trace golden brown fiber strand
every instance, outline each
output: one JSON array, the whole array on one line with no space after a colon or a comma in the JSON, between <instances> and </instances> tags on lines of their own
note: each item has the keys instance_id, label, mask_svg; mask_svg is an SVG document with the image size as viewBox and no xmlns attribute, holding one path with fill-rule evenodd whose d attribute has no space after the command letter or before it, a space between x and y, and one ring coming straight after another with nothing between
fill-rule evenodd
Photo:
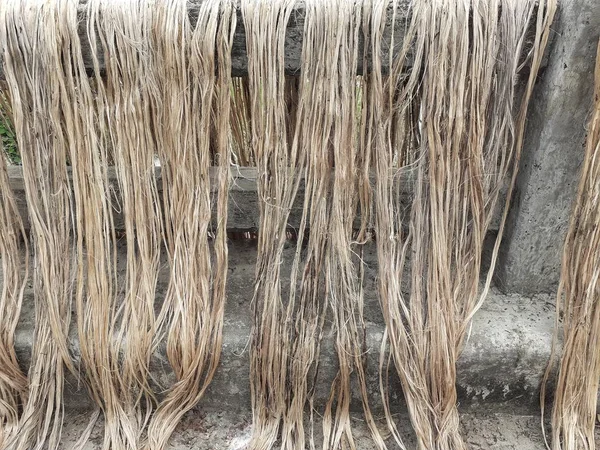
<instances>
[{"instance_id":1,"label":"golden brown fiber strand","mask_svg":"<svg viewBox=\"0 0 600 450\"><path fill-rule=\"evenodd\" d=\"M149 366L155 334L155 297L161 241L161 216L155 174L155 165L157 150L154 129L156 125L152 104L156 94L156 78L152 68L152 54L151 39L156 2L148 0L129 0L121 1L97 0L96 26L106 61L106 79L104 87L107 108L109 144L113 152L120 194L120 204L124 218L127 255L123 302L109 327L111 331L111 360L118 365L113 374L118 380L118 408L124 412L115 418L123 448L139 448L142 436L156 402L149 384Z\"/></svg>"},{"instance_id":2,"label":"golden brown fiber strand","mask_svg":"<svg viewBox=\"0 0 600 450\"><path fill-rule=\"evenodd\" d=\"M312 394L317 373L321 339L326 308L323 284L324 261L327 238L323 231L326 227L329 208L326 194L331 170L327 145L328 131L321 127L323 123L325 98L320 76L325 66L323 36L325 17L320 23L314 1L306 2L306 13L303 38L301 74L297 91L296 127L288 140L294 150L306 155L306 166L303 171L305 187L302 218L297 233L296 249L291 272L288 302L285 315L286 322L295 323L287 337L291 344L288 367L289 391L286 400L281 433L281 448L286 449L307 448L306 435L304 424L304 413L307 403L311 410L311 432L312 428ZM308 441L310 448L316 448L312 432ZM307 229L315 231L309 234Z\"/></svg>"},{"instance_id":3,"label":"golden brown fiber strand","mask_svg":"<svg viewBox=\"0 0 600 450\"><path fill-rule=\"evenodd\" d=\"M596 60L595 77L594 103L588 133L583 166L577 194L563 250L561 276L556 301L556 334L562 317L563 343L558 379L556 383L552 416L552 450L593 450L595 446L594 434L596 418L597 396L600 374L600 286L598 281L600 274L600 236L598 228L600 215L600 43ZM541 392L542 411L548 373L546 373ZM556 338L552 348L554 356Z\"/></svg>"},{"instance_id":4,"label":"golden brown fiber strand","mask_svg":"<svg viewBox=\"0 0 600 450\"><path fill-rule=\"evenodd\" d=\"M252 136L250 118L250 103L247 77L237 77L232 79L231 92L231 116L230 120L231 132L232 157L234 165L247 166L255 166L254 162L252 158Z\"/></svg>"},{"instance_id":5,"label":"golden brown fiber strand","mask_svg":"<svg viewBox=\"0 0 600 450\"><path fill-rule=\"evenodd\" d=\"M166 242L171 272L170 281L158 324L168 325L167 354L178 381L167 393L151 420L148 431L147 449L163 449L181 417L199 401L214 375L220 356L227 268L226 228L230 154L229 139L230 57L235 21L234 4L228 0L209 0L200 4L197 21L194 30L188 21L187 0L176 0L156 6L154 36L158 94L155 112L157 116L157 138L162 166ZM211 164L219 168L216 180L216 233L213 245L215 260L211 262L208 234L211 223L211 190L209 172ZM213 108L219 116L213 117Z\"/></svg>"},{"instance_id":6,"label":"golden brown fiber strand","mask_svg":"<svg viewBox=\"0 0 600 450\"><path fill-rule=\"evenodd\" d=\"M56 77L64 82L64 100L62 107L65 131L69 138L70 162L72 167L73 193L76 221L77 268L76 289L77 324L81 361L81 373L91 398L105 417L103 448L126 448L124 441L134 433L130 430L124 431L118 424L126 423L128 419L121 404L118 380L118 356L111 352L111 341L116 311L116 275L115 236L107 170L110 159L106 138L105 96L98 68L98 57L94 52L91 56L95 66L96 88L86 74L78 32L77 8L79 4L78 0L61 1L63 7L65 48L71 51L63 57L62 65L56 67ZM97 1L88 3L88 33L92 42L96 42L94 23L97 12ZM98 415L93 414L90 429ZM85 442L85 432L80 444Z\"/></svg>"},{"instance_id":7,"label":"golden brown fiber strand","mask_svg":"<svg viewBox=\"0 0 600 450\"><path fill-rule=\"evenodd\" d=\"M481 293L479 287L483 242L504 179L512 174L513 184L520 153L525 114L556 6L554 2L479 0L456 2L448 0L425 0L412 3L412 20L405 36L404 47L387 81L378 72L376 63L369 87L372 107L368 119L377 176L376 193L376 229L380 276L380 296L393 363L400 378L420 449L462 449L467 447L460 436L455 386L456 376L455 365L472 316L479 307L489 287L490 273ZM537 13L535 37L529 63L531 68L521 101L514 101L528 25ZM406 171L416 172L416 184L409 217L402 209L399 180ZM407 78L401 75L410 49L413 70ZM506 214L505 210L491 265L493 269ZM387 408L388 423L399 445L401 441ZM389 166L398 165L396 175L389 177ZM370 44L380 45L375 34ZM375 25L382 20L374 15ZM387 363L382 355L381 367Z\"/></svg>"},{"instance_id":8,"label":"golden brown fiber strand","mask_svg":"<svg viewBox=\"0 0 600 450\"><path fill-rule=\"evenodd\" d=\"M289 0L265 1L245 0L240 3L246 32L248 60L248 84L250 96L250 111L252 134L252 146L258 173L257 189L259 198L260 224L253 309L254 322L252 332L251 365L251 393L253 416L253 434L249 445L249 449L270 449L275 442L286 409L287 385L287 367L290 349L289 334L290 323L285 320L285 308L282 303L281 283L280 278L282 253L286 237L286 227L290 209L298 189L300 172L304 157L299 147L288 148L287 112L284 67L284 46L285 30L295 3Z\"/></svg>"},{"instance_id":9,"label":"golden brown fiber strand","mask_svg":"<svg viewBox=\"0 0 600 450\"><path fill-rule=\"evenodd\" d=\"M29 372L29 395L25 404L17 433L6 447L19 450L48 448L53 449L58 446L62 422L62 399L64 376L64 364L74 371L67 346L67 338L71 314L71 268L72 248L70 240L71 219L70 188L67 172L68 149L72 139L64 129L63 102L67 102L63 80L56 76L56 68L60 66L68 47L64 42L64 2L33 2L26 5L21 2L2 2L0 14L0 32L5 72L12 102L14 123L22 157L26 197L30 221L34 256L35 331L31 366Z\"/></svg>"},{"instance_id":10,"label":"golden brown fiber strand","mask_svg":"<svg viewBox=\"0 0 600 450\"><path fill-rule=\"evenodd\" d=\"M309 161L316 161L320 170L328 166L333 169L329 179L321 185L325 192L315 196L315 200L322 194L328 199L326 222L322 229L312 229L311 234L323 234L326 241L325 256L325 291L333 316L333 329L339 366L323 418L324 449L356 448L352 434L350 421L351 375L356 375L366 421L379 448L385 447L374 421L368 403L365 371L363 366L365 326L363 316L363 298L359 266L363 262L356 256L360 251L353 237L353 226L358 207L359 191L359 173L364 173L361 164L369 160L358 151L365 149L359 145L357 129L360 123L357 114L357 87L358 37L362 24L362 2L340 0L325 4L321 2L307 3L307 20L314 20L318 25L316 39L322 42L316 45L315 54L306 57L316 59L323 67L312 81L321 91L306 101L311 103L319 122L309 131L323 140L316 145L311 145L318 153L309 153ZM319 96L323 97L323 104L319 104Z\"/></svg>"},{"instance_id":11,"label":"golden brown fiber strand","mask_svg":"<svg viewBox=\"0 0 600 450\"><path fill-rule=\"evenodd\" d=\"M18 365L14 344L15 331L20 313L28 272L29 258L27 239L23 225L9 181L7 170L7 162L0 142L0 257L2 261L2 291L0 295L0 448L5 448L8 442L14 438L17 431L21 405L26 401L28 388L27 378ZM21 256L23 251L22 246L25 251L25 259Z\"/></svg>"},{"instance_id":12,"label":"golden brown fiber strand","mask_svg":"<svg viewBox=\"0 0 600 450\"><path fill-rule=\"evenodd\" d=\"M366 173L362 165L368 159L359 153L356 72L362 4L351 1L327 2L310 1L305 3L305 15L301 74L296 92L291 79L279 81L281 100L286 126L280 125L287 133L279 141L288 160L269 153L269 178L281 177L283 197L272 194L262 198L265 210L263 219L273 217L265 211L276 207L285 211L278 216L277 229L283 230L295 191L300 163L305 186L303 214L297 234L297 246L291 272L288 303L284 306L268 298L263 299L262 310L255 312L256 325L252 351L260 357L267 352L274 355L268 363L253 366L253 376L264 379L264 384L255 389L256 407L254 448L271 448L281 423L281 446L286 449L304 448L307 443L304 422L305 406L310 406L312 429L313 392L326 311L331 307L334 315L333 329L340 366L324 416L324 448L354 447L350 424L351 374L356 372L368 423L380 448L384 446L368 407L365 375L363 367L364 327L362 316L362 295L352 233L357 207L358 172ZM244 102L258 94L261 101L264 84L255 85L250 71L250 84L236 83L233 91L237 106L245 112ZM242 149L244 130L252 128L255 137L266 134L256 125L256 109L249 114L236 115L235 137ZM277 54L278 39L268 41L270 35L255 36L247 31L255 40L248 46L260 44L263 54ZM269 284L278 285L280 274L270 268L257 272L257 289L264 289L265 273L269 273ZM278 272L280 242L276 249L262 255L265 266L275 264ZM278 232L264 228L264 221L261 233L266 240ZM267 407L264 398L277 400L276 406ZM265 322L267 315L284 318ZM312 434L307 444L314 449L315 443ZM258 333L272 332L268 339ZM261 164L260 155L255 155L257 165ZM278 376L275 384L271 381L273 376ZM256 375L259 368L264 372Z\"/></svg>"},{"instance_id":13,"label":"golden brown fiber strand","mask_svg":"<svg viewBox=\"0 0 600 450\"><path fill-rule=\"evenodd\" d=\"M305 448L304 410L308 403L311 410L311 429L312 421L314 380L317 372L320 344L327 306L336 312L333 332L338 335L337 348L341 367L325 413L323 448L337 448L344 443L353 445L349 419L350 375L356 362L360 378L362 343L358 336L360 330L354 320L359 317L360 293L355 285L349 287L344 284L343 275L356 281L356 270L350 257L344 261L344 252L351 252L352 223L355 214L356 160L357 142L355 132L355 78L357 55L357 34L361 8L350 1L322 2L312 0L305 3L305 22L303 38L302 63L295 133L291 143L293 150L297 145L306 157L304 203L302 219L298 230L296 251L290 283L290 294L285 320L295 324L289 338L292 344L288 367L290 390L282 428L282 448ZM316 448L312 434L308 445ZM367 399L362 377L359 382ZM343 195L334 197L335 188Z\"/></svg>"}]
</instances>

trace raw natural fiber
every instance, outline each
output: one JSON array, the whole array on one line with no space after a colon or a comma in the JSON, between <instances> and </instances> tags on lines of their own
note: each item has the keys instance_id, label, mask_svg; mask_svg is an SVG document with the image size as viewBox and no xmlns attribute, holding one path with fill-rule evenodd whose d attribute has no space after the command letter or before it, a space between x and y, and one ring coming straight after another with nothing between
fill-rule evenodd
<instances>
[{"instance_id":1,"label":"raw natural fiber","mask_svg":"<svg viewBox=\"0 0 600 450\"><path fill-rule=\"evenodd\" d=\"M600 217L600 48L599 43L595 71L594 103L589 126L584 158L578 189L563 250L561 276L556 298L556 325L551 362L542 384L541 400L543 414L546 386L557 348L558 331L562 329L563 345L560 360L558 378L554 387L554 401L551 420L552 430L552 450L591 450L595 448L595 430L598 386L600 379L600 287L598 280L600 273L600 236L598 232Z\"/></svg>"},{"instance_id":2,"label":"raw natural fiber","mask_svg":"<svg viewBox=\"0 0 600 450\"><path fill-rule=\"evenodd\" d=\"M96 298L88 293L88 302L79 313L80 339L88 349L86 357L82 357L93 397L104 414L104 448L138 449L156 401L149 383L149 367L155 332L155 294L158 272L162 225L155 174L156 141L153 132L154 116L151 109L155 86L152 69L151 42L153 8L152 3L134 0L119 2L95 0L88 3L88 35L97 39L102 46L106 63L104 79L96 72L100 121L106 121L101 130L115 165L119 191L119 206L123 214L126 248L125 277L118 282L124 291L113 291L112 282L116 269L114 230L110 226L111 218L105 209L106 216L93 219L104 221L88 231L89 238L98 249L98 259L91 264L101 264L106 285ZM87 178L97 181L96 207L109 206L105 174ZM89 280L95 280L95 275L88 272ZM97 334L99 341L88 340Z\"/></svg>"},{"instance_id":3,"label":"raw natural fiber","mask_svg":"<svg viewBox=\"0 0 600 450\"><path fill-rule=\"evenodd\" d=\"M71 188L67 171L68 152L72 142L69 127L62 113L65 77L56 72L66 51L62 3L37 2L26 5L20 2L2 2L0 9L0 40L3 44L4 67L12 105L13 120L21 151L26 198L31 228L31 238L34 255L35 330L31 366L29 372L29 391L18 427L7 447L18 450L40 449L46 444L51 448L56 448L60 437L63 411L62 400L65 366L75 373L67 345L71 314L71 261L73 257L71 242Z\"/></svg>"},{"instance_id":4,"label":"raw natural fiber","mask_svg":"<svg viewBox=\"0 0 600 450\"><path fill-rule=\"evenodd\" d=\"M503 181L517 171L528 102L547 39L556 3L529 1L414 1L411 20L399 58L392 64L393 70L387 80L376 70L381 65L376 61L368 86L370 103L368 128L376 174L375 205L381 305L387 328L381 355L381 367L388 365L384 352L388 343L393 364L400 379L420 449L465 449L466 445L460 435L456 388L456 363L472 317L480 306L488 290L507 211L505 207L487 281L481 292L479 286L484 238L489 227ZM520 101L516 94L530 20L536 20L534 40L526 62L530 69ZM414 179L413 199L407 212L401 197L402 183L408 176ZM400 447L402 442L387 406L388 424ZM377 31L372 33L371 42L375 50L381 45ZM374 16L373 31L382 28L381 16ZM381 389L387 397L386 380L384 376ZM410 75L403 74L408 63L412 63Z\"/></svg>"},{"instance_id":5,"label":"raw natural fiber","mask_svg":"<svg viewBox=\"0 0 600 450\"><path fill-rule=\"evenodd\" d=\"M286 237L286 227L290 209L297 193L304 156L299 147L288 148L288 135L294 131L287 129L287 113L285 99L285 81L283 52L286 26L293 8L293 2L289 0L265 1L247 0L240 4L246 32L248 61L248 81L253 152L258 173L257 184L261 222L258 243L255 286L252 309L254 318L252 341L250 376L253 417L253 435L248 447L252 449L270 449L278 438L278 429L286 411L288 387L287 367L291 344L289 338L291 324L285 319L285 307L282 303L281 280L280 282L282 252Z\"/></svg>"},{"instance_id":6,"label":"raw natural fiber","mask_svg":"<svg viewBox=\"0 0 600 450\"><path fill-rule=\"evenodd\" d=\"M166 247L170 265L170 281L158 320L158 328L168 324L167 355L177 379L152 417L148 431L148 449L157 450L165 448L169 438L182 416L197 404L211 381L219 363L225 299L225 287L227 271L227 250L226 235L230 153L229 137L231 48L236 19L233 1L205 1L199 5L198 17L193 27L189 20L186 0L176 0L156 6L154 32L154 67L157 77L157 96L154 112L157 125L157 145L162 166L163 193ZM216 210L212 259L208 236L211 228L211 180L215 193ZM214 121L214 111L224 118ZM212 181L210 166L216 166Z\"/></svg>"},{"instance_id":7,"label":"raw natural fiber","mask_svg":"<svg viewBox=\"0 0 600 450\"><path fill-rule=\"evenodd\" d=\"M104 449L164 448L179 419L198 402L212 378L219 361L227 263L226 233L229 153L229 126L226 120L214 126L214 110L229 115L230 50L235 22L232 2L203 2L193 28L188 19L187 2L123 1L90 0L85 7L87 37L91 44L92 78L86 72L78 30L78 0L54 2L15 2L2 8L2 21L4 68L14 106L14 121L21 148L36 261L36 332L28 398L16 434L7 425L8 448L57 448L62 420L63 359L75 372L66 346L72 300L69 261L74 250L77 254L75 293L82 378L104 419ZM7 370L11 370L12 341L22 290L18 261L3 256L4 273L14 273L4 283L7 318ZM167 354L178 381L159 402L148 375L151 354L164 335L158 330L167 330ZM159 314L155 314L156 287L163 236L170 265L170 284ZM117 242L113 213L118 207L124 217L126 256L124 276L117 273ZM7 422L15 422L18 398L28 385L16 376L12 382L17 392L7 392ZM13 211L2 246L3 252L15 248L19 224ZM157 158L163 162L164 208L160 202L156 174ZM217 195L213 246L209 245L211 222L211 188ZM119 188L116 200L108 178L110 164L114 165ZM3 189L4 217L14 206ZM95 421L96 413L78 445L83 445ZM74 206L76 221L71 225L71 202ZM203 80L187 91L191 79ZM66 173L71 165L72 187ZM75 230L75 244L71 240L70 229Z\"/></svg>"},{"instance_id":8,"label":"raw natural fiber","mask_svg":"<svg viewBox=\"0 0 600 450\"><path fill-rule=\"evenodd\" d=\"M14 345L15 332L21 309L28 272L29 261L26 236L16 203L16 200L9 183L6 158L0 153L0 257L2 261L2 290L0 294L0 448L3 448L17 436L21 404L26 401L28 389L28 381L25 375L21 370L18 363ZM2 111L8 111L9 104L3 96L0 99L0 106ZM25 258L21 256L23 250L24 246ZM0 151L3 145L0 141Z\"/></svg>"},{"instance_id":9,"label":"raw natural fiber","mask_svg":"<svg viewBox=\"0 0 600 450\"><path fill-rule=\"evenodd\" d=\"M363 245L374 236L377 245L379 296L386 327L380 360L381 385L388 427L399 446L405 448L388 402L387 367L392 365L401 382L420 450L464 450L456 404L456 364L472 318L488 292L507 213L506 202L488 276L480 288L483 245L503 185L508 178L510 199L521 150L526 112L556 6L554 0L391 0L241 0L240 10L245 32L249 76L231 80L231 54L237 17L233 0L87 0L22 0L0 2L0 47L22 156L33 253L36 320L34 351L28 382L18 371L12 343L24 285L16 249L22 229L1 169L0 247L4 273L0 359L13 380L0 371L1 446L15 450L57 448L60 434L65 366L83 380L97 409L77 447L82 447L98 417L104 417L103 450L164 449L179 420L199 402L217 370L221 348L228 255L226 237L230 165L256 165L260 223L252 312L250 379L253 421L250 449L270 449L279 441L283 449L356 449L349 412L356 385L366 421L377 449L387 448L371 411L366 372L366 328L363 313ZM333 336L339 367L324 408L315 404L322 336ZM301 72L295 77L286 73L285 35L298 5L304 9ZM157 388L150 369L154 351L164 345L177 382ZM302 188L304 195L293 260L283 261L291 212ZM74 298L81 365L76 371L67 344ZM165 299L157 302L157 282L160 269L170 274ZM323 441L315 442L315 415L321 416ZM91 46L86 65L81 51L85 38ZM123 234L115 230L117 210L123 217ZM409 19L406 27L389 27L401 16ZM111 186L109 166L113 166L118 185Z\"/></svg>"},{"instance_id":10,"label":"raw natural fiber","mask_svg":"<svg viewBox=\"0 0 600 450\"><path fill-rule=\"evenodd\" d=\"M319 448L336 449L346 445L355 448L350 425L351 373L356 372L367 421L380 447L384 446L369 409L363 361L364 335L360 273L353 236L353 226L358 207L357 187L364 159L359 156L359 123L356 74L359 55L358 38L362 23L362 4L353 1L305 2L305 11L301 71L297 95L288 95L282 54L286 27L293 4L289 1L273 2L241 2L247 35L249 70L248 86L237 90L237 105L242 106L247 88L251 101L250 113L236 119L250 118L253 139L251 144L258 171L258 186L261 214L255 294L251 376L254 424L250 449L264 449L273 447L281 424L281 446L287 449L315 447L313 432L306 440L304 425L304 410L309 405L313 422L313 395L325 318L329 310L340 365L323 416L323 442ZM304 187L304 202L289 286L282 287L290 293L286 303L282 300L281 261L289 215L302 177ZM248 126L235 126L239 137Z\"/></svg>"}]
</instances>

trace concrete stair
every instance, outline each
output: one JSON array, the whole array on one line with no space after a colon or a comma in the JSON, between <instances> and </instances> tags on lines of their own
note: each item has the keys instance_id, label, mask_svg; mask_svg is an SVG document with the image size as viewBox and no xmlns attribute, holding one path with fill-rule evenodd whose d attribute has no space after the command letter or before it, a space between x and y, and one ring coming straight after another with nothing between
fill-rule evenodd
<instances>
[{"instance_id":1,"label":"concrete stair","mask_svg":"<svg viewBox=\"0 0 600 450\"><path fill-rule=\"evenodd\" d=\"M554 316L553 299L547 295L524 297L517 295L504 295L494 288L482 308L474 318L470 335L458 365L458 389L461 408L489 413L518 412L522 414L536 414L539 409L538 404L539 383L549 357ZM207 393L198 406L199 411L212 408L221 411L246 413L250 411L249 359L249 338L251 326L251 301L256 254L254 241L230 241L230 259L228 281L228 295L225 318L221 364ZM375 247L371 245L365 249L365 317L367 324L367 371L371 404L375 411L381 411L378 359L383 330L383 322L377 298L376 261ZM32 288L28 287L16 338L17 352L25 370L30 358L34 325ZM329 387L338 367L331 332L326 332L322 349L319 384L316 394L316 407L322 406L329 393ZM68 410L86 410L92 407L82 384L69 378L65 400ZM163 349L159 349L152 362L152 374L158 388L169 386L174 378ZM392 408L399 412L403 411L401 388L393 372L390 377L392 394ZM162 270L159 278L157 298L159 302L166 290L168 279L167 270ZM78 357L77 336L73 325L70 344L74 357ZM353 408L360 412L360 401L356 396ZM294 249L291 244L286 253L289 262Z\"/></svg>"}]
</instances>

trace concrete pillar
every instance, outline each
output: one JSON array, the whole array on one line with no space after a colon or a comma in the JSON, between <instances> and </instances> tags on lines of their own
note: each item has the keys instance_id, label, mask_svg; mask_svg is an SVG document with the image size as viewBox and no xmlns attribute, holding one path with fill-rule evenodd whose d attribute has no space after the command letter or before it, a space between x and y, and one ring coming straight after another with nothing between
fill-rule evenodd
<instances>
[{"instance_id":1,"label":"concrete pillar","mask_svg":"<svg viewBox=\"0 0 600 450\"><path fill-rule=\"evenodd\" d=\"M561 0L553 28L554 35L549 52L548 64L540 76L531 102L520 170L496 273L496 283L503 291L527 294L555 291L559 278L562 247L579 178L579 171L583 156L587 122L592 102L594 64L600 29L600 0Z\"/></svg>"}]
</instances>

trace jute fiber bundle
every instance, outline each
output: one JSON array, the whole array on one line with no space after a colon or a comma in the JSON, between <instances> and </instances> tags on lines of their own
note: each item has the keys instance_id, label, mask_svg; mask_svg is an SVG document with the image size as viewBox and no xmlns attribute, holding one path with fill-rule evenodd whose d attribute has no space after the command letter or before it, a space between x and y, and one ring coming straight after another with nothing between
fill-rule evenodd
<instances>
[{"instance_id":1,"label":"jute fiber bundle","mask_svg":"<svg viewBox=\"0 0 600 450\"><path fill-rule=\"evenodd\" d=\"M99 40L105 53L106 75L104 90L106 94L108 141L112 147L120 196L120 207L123 214L127 253L123 298L111 327L116 335L111 339L112 353L111 359L116 365L116 378L120 408L120 416L115 424L115 445L133 449L137 448L156 402L155 394L149 384L149 365L156 327L155 314L155 296L160 252L162 223L155 172L155 159L158 151L157 142L154 135L155 117L152 107L157 82L153 68L151 40L153 21L157 12L153 2L130 0L117 2L100 0L90 3L98 8L95 14Z\"/></svg>"},{"instance_id":2,"label":"jute fiber bundle","mask_svg":"<svg viewBox=\"0 0 600 450\"><path fill-rule=\"evenodd\" d=\"M3 2L0 6L0 33L6 78L10 93L14 125L21 151L26 198L30 222L33 253L33 281L35 297L35 329L27 398L23 405L18 429L5 444L6 448L21 450L41 449L46 442L51 449L58 446L63 412L62 397L65 367L75 372L67 345L67 338L71 316L73 248L71 244L71 188L67 172L69 149L72 144L71 125L65 122L62 110L69 100L65 93L65 77L60 72L63 57L68 50L66 43L68 31L63 26L63 3L38 2L27 4L20 2Z\"/></svg>"},{"instance_id":3,"label":"jute fiber bundle","mask_svg":"<svg viewBox=\"0 0 600 450\"><path fill-rule=\"evenodd\" d=\"M375 198L375 231L379 260L380 299L387 327L381 355L381 368L393 364L400 379L420 449L465 449L466 445L460 435L456 388L456 363L472 318L488 291L507 211L505 207L489 273L482 290L479 286L483 245L504 179L513 177L508 194L510 198L520 154L527 107L556 6L554 1L467 1L414 1L411 20L399 58L392 63L393 71L385 79L377 70L377 61L368 83L370 105L368 128L376 175ZM403 210L401 183L409 173L415 181L412 201L408 212ZM530 21L535 21L534 41L525 62L522 58ZM403 447L388 406L385 406L388 424L398 444ZM375 49L380 45L378 33L372 32L371 43ZM526 82L523 92L517 96L516 85L522 78ZM524 62L530 66L528 75L520 76ZM380 19L374 15L373 31L381 27ZM386 378L383 374L382 391L386 397ZM391 361L386 359L385 346L389 345ZM390 167L398 168L390 176Z\"/></svg>"},{"instance_id":4,"label":"jute fiber bundle","mask_svg":"<svg viewBox=\"0 0 600 450\"><path fill-rule=\"evenodd\" d=\"M164 448L180 417L198 402L215 372L220 355L227 260L225 240L229 154L229 121L214 121L214 110L229 117L230 49L235 20L231 1L203 1L193 27L189 22L186 2L113 1L93 0L85 5L87 38L102 54L91 53L93 77L87 75L78 34L78 1L32 2L2 2L2 27L4 67L14 107L13 115L22 155L36 263L36 332L28 398L13 440L2 448L57 448L62 420L63 362L76 374L67 346L72 294L70 259L76 253L75 295L82 378L104 419L104 449ZM149 369L151 354L167 333L167 354L178 381L159 400L151 383ZM163 305L155 305L159 258L164 241L170 266L170 283ZM124 216L126 257L124 273L117 273L117 242L113 215L118 208ZM108 179L108 165L115 165L119 193L116 199ZM163 206L159 197L156 174L157 159L163 164ZM211 227L211 189L215 192L217 207L214 233ZM83 445L99 413L95 413L79 444ZM218 166L211 188L209 167ZM67 176L68 164L72 170L72 187ZM77 218L71 227L71 204ZM22 273L9 266L3 273ZM14 279L3 286L14 291ZM216 237L209 247L209 230ZM17 264L4 257L3 264Z\"/></svg>"},{"instance_id":5,"label":"jute fiber bundle","mask_svg":"<svg viewBox=\"0 0 600 450\"><path fill-rule=\"evenodd\" d=\"M359 56L358 38L362 23L362 3L351 1L306 1L301 70L293 115L291 113L284 69L283 48L286 26L295 2L242 1L242 14L246 28L249 67L248 86L237 88L237 105L250 98L250 113L236 118L238 122L250 118L252 132L252 147L258 171L258 191L261 213L254 307L253 345L251 351L251 377L254 427L249 449L270 449L280 435L282 448L292 449L316 446L313 433L306 439L304 427L304 410L309 405L311 425L314 420L313 394L325 317L328 311L340 368L324 411L317 411L323 418L323 441L318 448L355 448L350 425L351 373L356 372L368 424L380 447L384 447L368 405L363 364L364 326L362 315L362 292L352 226L358 209L358 181L364 159L359 154L360 116L358 112L356 69ZM289 215L302 177L304 185L304 202L289 286L281 286L281 263ZM249 126L237 125L238 135ZM285 302L283 291L290 294Z\"/></svg>"},{"instance_id":6,"label":"jute fiber bundle","mask_svg":"<svg viewBox=\"0 0 600 450\"><path fill-rule=\"evenodd\" d=\"M599 44L595 70L594 104L590 120L583 164L577 193L563 250L561 276L556 299L556 327L553 345L553 361L557 346L557 334L560 328L563 334L563 346L560 358L558 378L554 387L554 401L551 418L552 432L551 448L555 450L591 450L595 448L594 432L596 420L597 396L600 377L600 286L598 280L600 273L600 238L598 230L600 219L600 47ZM541 397L543 413L547 379L554 364L550 364L543 383Z\"/></svg>"},{"instance_id":7,"label":"jute fiber bundle","mask_svg":"<svg viewBox=\"0 0 600 450\"><path fill-rule=\"evenodd\" d=\"M199 401L216 371L220 355L227 269L227 248L226 235L230 153L229 137L231 48L236 21L233 1L206 1L200 4L195 25L188 20L187 0L175 0L157 5L154 31L155 67L157 74L157 104L154 110L158 145L162 168L166 247L171 271L170 281L158 320L158 327L168 325L167 354L178 381L167 393L150 421L147 449L163 449L181 417ZM211 166L216 166L212 187L216 206L215 226L211 227ZM215 237L209 246L209 230Z\"/></svg>"},{"instance_id":8,"label":"jute fiber bundle","mask_svg":"<svg viewBox=\"0 0 600 450\"><path fill-rule=\"evenodd\" d=\"M26 401L28 389L28 381L25 374L20 369L15 352L14 341L15 331L19 317L27 278L29 261L28 262L27 239L17 207L15 198L9 183L6 158L0 154L0 257L2 261L2 290L0 294L0 448L3 448L14 439L18 428L20 413L20 405ZM3 109L8 111L8 103L5 98L0 98ZM25 258L22 257L21 246L25 247ZM0 141L0 150L3 145Z\"/></svg>"},{"instance_id":9,"label":"jute fiber bundle","mask_svg":"<svg viewBox=\"0 0 600 450\"><path fill-rule=\"evenodd\" d=\"M21 228L9 195L1 178L4 289L1 314L10 314L0 352L19 383L0 386L3 446L15 450L57 448L62 420L62 390L65 368L81 376L97 408L78 446L82 446L100 414L104 420L103 449L163 449L181 417L198 403L217 369L221 348L227 266L226 230L230 165L256 165L260 215L250 351L250 379L253 421L250 449L356 448L349 416L353 385L358 388L366 423L378 448L387 448L370 409L367 389L362 247L374 234L377 248L379 295L386 328L380 360L381 386L387 424L398 446L405 448L388 402L388 367L400 378L420 449L451 450L467 448L459 434L455 366L471 320L488 291L507 212L505 207L489 273L480 289L483 242L504 181L510 179L509 200L519 161L526 113L555 10L555 0L413 0L342 0L301 2L305 11L300 76L285 75L285 33L299 0L241 0L240 7L246 35L248 77L232 80L230 56L237 16L232 0L137 0L22 0L0 2L0 45L22 157L34 260L36 335L28 383L16 371L12 342L23 286L14 256ZM332 334L339 367L324 408L314 404L323 334ZM159 393L150 375L152 353L164 343L177 382ZM304 196L293 261L284 261L290 213L302 185ZM74 367L67 342L73 298L82 366ZM157 301L157 281L163 252L170 278L163 303ZM79 33L82 25L93 50L85 67ZM385 28L401 14L410 20L401 35ZM121 239L115 229L115 211L121 211L125 229ZM117 247L125 246L124 271L118 271ZM323 439L317 443L312 425L321 417ZM109 182L109 166L115 166L117 189ZM397 48L383 65L383 48ZM81 24L77 9L86 10ZM359 61L366 73L357 76Z\"/></svg>"},{"instance_id":10,"label":"jute fiber bundle","mask_svg":"<svg viewBox=\"0 0 600 450\"><path fill-rule=\"evenodd\" d=\"M240 4L247 36L249 109L251 124L251 144L258 173L257 186L261 222L257 246L256 281L254 286L252 345L250 359L251 395L253 415L253 435L248 447L254 449L267 449L273 446L278 436L278 430L287 408L288 380L287 366L290 352L290 324L285 318L285 307L282 302L281 282L280 278L282 253L286 237L287 220L300 183L300 169L304 163L305 155L301 146L288 147L288 135L294 133L293 129L288 129L288 117L285 100L286 87L283 52L286 26L293 9L293 2L289 0L278 0L273 2L261 1L245 1Z\"/></svg>"}]
</instances>

